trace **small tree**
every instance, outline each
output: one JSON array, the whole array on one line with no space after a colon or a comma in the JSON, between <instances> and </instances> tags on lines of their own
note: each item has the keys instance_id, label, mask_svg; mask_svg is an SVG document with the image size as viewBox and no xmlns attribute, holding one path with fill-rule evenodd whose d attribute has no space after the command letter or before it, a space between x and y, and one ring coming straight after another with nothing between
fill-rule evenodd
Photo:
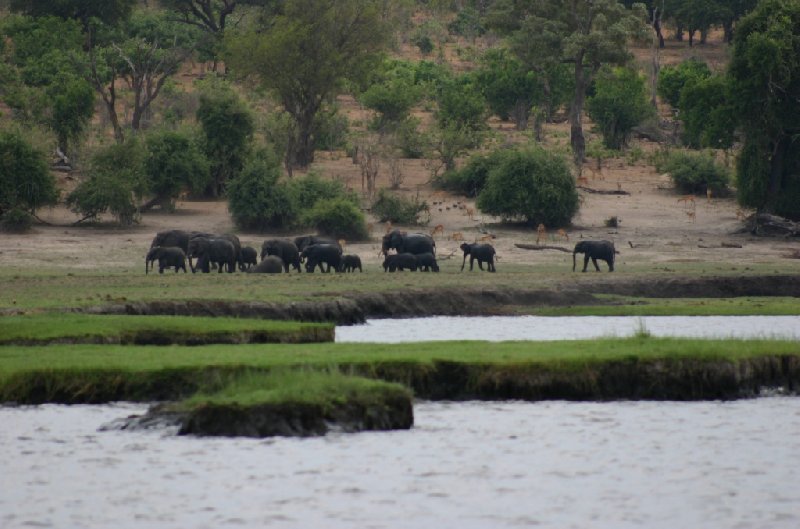
<instances>
[{"instance_id":1,"label":"small tree","mask_svg":"<svg viewBox=\"0 0 800 529\"><path fill-rule=\"evenodd\" d=\"M55 185L55 180L49 170L45 155L28 142L20 131L12 130L0 130L0 217L6 214L13 209L34 213L39 207L55 204L58 198L58 194Z\"/></svg>"},{"instance_id":2,"label":"small tree","mask_svg":"<svg viewBox=\"0 0 800 529\"><path fill-rule=\"evenodd\" d=\"M588 98L587 105L588 114L598 126L603 137L604 143L608 148L617 150L626 146L632 129L647 118L654 115L654 110L648 100L645 79L632 69L624 68L607 69L600 73L596 79L594 95Z\"/></svg>"},{"instance_id":3,"label":"small tree","mask_svg":"<svg viewBox=\"0 0 800 529\"><path fill-rule=\"evenodd\" d=\"M420 202L417 198L409 199L390 192L385 189L381 189L378 194L378 197L372 205L371 213L381 222L386 222L388 221L399 224L421 224L426 222L421 221L420 216L423 212L429 212L429 207L425 201Z\"/></svg>"},{"instance_id":4,"label":"small tree","mask_svg":"<svg viewBox=\"0 0 800 529\"><path fill-rule=\"evenodd\" d=\"M549 227L562 226L568 224L579 208L579 199L575 186L575 181L565 160L540 148L536 147L524 150L510 150L504 153L503 159L490 171L485 187L478 196L477 205L483 212L501 217L506 220L522 220L533 225L542 223Z\"/></svg>"},{"instance_id":5,"label":"small tree","mask_svg":"<svg viewBox=\"0 0 800 529\"><path fill-rule=\"evenodd\" d=\"M233 178L241 171L250 148L255 127L252 113L228 84L221 80L213 77L201 86L200 104L196 115L203 132L203 149L211 165L211 183L209 187L209 195L216 197L224 192L226 183Z\"/></svg>"},{"instance_id":6,"label":"small tree","mask_svg":"<svg viewBox=\"0 0 800 529\"><path fill-rule=\"evenodd\" d=\"M262 151L250 158L240 173L228 183L228 208L237 226L242 229L253 229L262 231L272 228L286 228L294 223L299 211L287 185L280 182L281 169L279 159L271 153Z\"/></svg>"},{"instance_id":7,"label":"small tree","mask_svg":"<svg viewBox=\"0 0 800 529\"><path fill-rule=\"evenodd\" d=\"M329 236L351 240L363 240L369 238L364 215L354 202L346 198L337 198L335 199L326 199L318 201L313 208L305 213L302 220L303 224L314 228L321 233Z\"/></svg>"},{"instance_id":8,"label":"small tree","mask_svg":"<svg viewBox=\"0 0 800 529\"><path fill-rule=\"evenodd\" d=\"M689 83L682 89L679 105L680 111L679 116L683 124L683 133L682 138L685 145L694 148L706 147L728 149L733 145L736 128L737 114L731 103L733 99L728 78L721 75L712 76Z\"/></svg>"},{"instance_id":9,"label":"small tree","mask_svg":"<svg viewBox=\"0 0 800 529\"><path fill-rule=\"evenodd\" d=\"M717 193L727 188L730 180L730 176L727 170L716 162L712 152L675 151L670 153L663 167L658 168L669 174L678 189L683 193L700 193L705 194L708 189Z\"/></svg>"},{"instance_id":10,"label":"small tree","mask_svg":"<svg viewBox=\"0 0 800 529\"><path fill-rule=\"evenodd\" d=\"M110 212L121 225L131 225L136 221L139 213L139 205L143 196L149 190L145 167L146 152L141 142L134 139L122 143L104 147L95 152L91 159L87 179L81 182L67 198L67 203L73 212L83 216L78 222L95 218L106 212Z\"/></svg>"},{"instance_id":11,"label":"small tree","mask_svg":"<svg viewBox=\"0 0 800 529\"><path fill-rule=\"evenodd\" d=\"M678 109L682 90L687 86L698 82L711 76L711 72L706 63L696 58L690 58L675 66L664 66L659 72L657 91L658 95L674 109Z\"/></svg>"},{"instance_id":12,"label":"small tree","mask_svg":"<svg viewBox=\"0 0 800 529\"><path fill-rule=\"evenodd\" d=\"M150 191L155 197L141 209L147 209L158 203L163 209L174 210L174 201L185 188L195 192L201 191L207 183L209 175L209 166L208 161L191 136L185 132L163 130L149 134L146 139L147 156L145 166Z\"/></svg>"}]
</instances>

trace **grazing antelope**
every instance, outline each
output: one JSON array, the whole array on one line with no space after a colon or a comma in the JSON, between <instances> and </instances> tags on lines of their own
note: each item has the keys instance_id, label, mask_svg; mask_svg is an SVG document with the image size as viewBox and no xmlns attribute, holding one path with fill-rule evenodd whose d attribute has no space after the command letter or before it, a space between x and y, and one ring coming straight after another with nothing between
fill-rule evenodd
<instances>
[{"instance_id":1,"label":"grazing antelope","mask_svg":"<svg viewBox=\"0 0 800 529\"><path fill-rule=\"evenodd\" d=\"M464 239L463 234L460 232L455 232L451 234L450 239L454 241L463 241Z\"/></svg>"},{"instance_id":2,"label":"grazing antelope","mask_svg":"<svg viewBox=\"0 0 800 529\"><path fill-rule=\"evenodd\" d=\"M442 224L438 224L440 225L435 226L431 232L430 234L432 238L438 233L444 235L444 227Z\"/></svg>"},{"instance_id":3,"label":"grazing antelope","mask_svg":"<svg viewBox=\"0 0 800 529\"><path fill-rule=\"evenodd\" d=\"M688 210L683 212L690 218L693 223L696 222L696 211L694 210Z\"/></svg>"},{"instance_id":4,"label":"grazing antelope","mask_svg":"<svg viewBox=\"0 0 800 529\"><path fill-rule=\"evenodd\" d=\"M685 206L689 206L691 203L691 207L695 207L696 204L695 199L695 195L685 195L676 200L679 203L683 202Z\"/></svg>"},{"instance_id":5,"label":"grazing antelope","mask_svg":"<svg viewBox=\"0 0 800 529\"><path fill-rule=\"evenodd\" d=\"M545 225L542 223L540 223L537 228L537 236L536 243L540 245L540 241L546 241L547 233Z\"/></svg>"},{"instance_id":6,"label":"grazing antelope","mask_svg":"<svg viewBox=\"0 0 800 529\"><path fill-rule=\"evenodd\" d=\"M480 237L479 241L482 242L490 241L496 238L496 236L492 234L487 234Z\"/></svg>"},{"instance_id":7,"label":"grazing antelope","mask_svg":"<svg viewBox=\"0 0 800 529\"><path fill-rule=\"evenodd\" d=\"M564 229L560 229L557 231L557 235L560 237L564 239L568 242L569 241L569 237L567 233Z\"/></svg>"}]
</instances>

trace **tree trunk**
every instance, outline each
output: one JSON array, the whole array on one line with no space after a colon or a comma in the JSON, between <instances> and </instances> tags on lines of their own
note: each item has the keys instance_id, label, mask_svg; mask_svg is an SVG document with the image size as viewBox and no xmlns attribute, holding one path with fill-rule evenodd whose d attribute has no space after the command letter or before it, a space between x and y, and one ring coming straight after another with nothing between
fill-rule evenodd
<instances>
[{"instance_id":1,"label":"tree trunk","mask_svg":"<svg viewBox=\"0 0 800 529\"><path fill-rule=\"evenodd\" d=\"M684 31L682 26L678 25L675 30L675 34L674 37L676 41L681 42L683 41L683 35Z\"/></svg>"},{"instance_id":2,"label":"tree trunk","mask_svg":"<svg viewBox=\"0 0 800 529\"><path fill-rule=\"evenodd\" d=\"M294 168L304 168L309 166L314 160L314 119L319 109L319 105L308 105L308 108L303 108L299 114L295 117L297 128L296 136L293 142L293 159L292 164Z\"/></svg>"},{"instance_id":3,"label":"tree trunk","mask_svg":"<svg viewBox=\"0 0 800 529\"><path fill-rule=\"evenodd\" d=\"M522 100L517 100L512 111L512 116L514 120L516 130L523 131L527 129L530 115L530 105L528 101Z\"/></svg>"},{"instance_id":4,"label":"tree trunk","mask_svg":"<svg viewBox=\"0 0 800 529\"><path fill-rule=\"evenodd\" d=\"M117 114L116 112L114 99L105 102L111 124L114 131L114 135L115 141L119 144L124 143L124 133Z\"/></svg>"},{"instance_id":5,"label":"tree trunk","mask_svg":"<svg viewBox=\"0 0 800 529\"><path fill-rule=\"evenodd\" d=\"M569 117L571 130L570 131L571 144L575 163L578 166L582 165L585 158L585 140L582 128L582 114L584 105L586 88L586 80L583 65L583 54L579 54L576 60L575 67L575 93L570 108Z\"/></svg>"},{"instance_id":6,"label":"tree trunk","mask_svg":"<svg viewBox=\"0 0 800 529\"><path fill-rule=\"evenodd\" d=\"M788 137L784 136L776 143L770 162L770 172L767 190L767 210L771 211L773 205L779 196L782 190L785 156L790 146L791 142Z\"/></svg>"}]
</instances>

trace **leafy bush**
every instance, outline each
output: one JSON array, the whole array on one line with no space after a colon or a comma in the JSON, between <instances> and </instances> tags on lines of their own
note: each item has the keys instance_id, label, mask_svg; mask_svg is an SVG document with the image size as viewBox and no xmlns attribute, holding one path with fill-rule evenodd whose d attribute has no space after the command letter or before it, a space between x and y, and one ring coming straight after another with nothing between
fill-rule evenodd
<instances>
[{"instance_id":1,"label":"leafy bush","mask_svg":"<svg viewBox=\"0 0 800 529\"><path fill-rule=\"evenodd\" d=\"M149 184L150 191L162 206L168 209L172 209L174 199L186 188L194 192L200 192L207 184L209 176L209 164L204 154L190 135L186 132L162 130L150 133L146 139L147 157L145 163L145 169Z\"/></svg>"},{"instance_id":2,"label":"leafy bush","mask_svg":"<svg viewBox=\"0 0 800 529\"><path fill-rule=\"evenodd\" d=\"M441 84L436 101L438 106L436 117L440 127L445 128L450 127L463 128L475 131L486 129L487 108L485 100L478 87L466 76Z\"/></svg>"},{"instance_id":3,"label":"leafy bush","mask_svg":"<svg viewBox=\"0 0 800 529\"><path fill-rule=\"evenodd\" d=\"M675 66L666 66L660 70L657 85L657 94L675 109L679 108L679 103L682 90L686 86L711 76L711 72L705 62L695 58L691 58Z\"/></svg>"},{"instance_id":4,"label":"leafy bush","mask_svg":"<svg viewBox=\"0 0 800 529\"><path fill-rule=\"evenodd\" d=\"M300 211L287 184L280 182L281 170L280 162L275 155L267 151L261 151L249 159L240 173L228 184L228 208L237 226L243 229L265 230L269 228L285 228L291 226L296 220Z\"/></svg>"},{"instance_id":5,"label":"leafy bush","mask_svg":"<svg viewBox=\"0 0 800 529\"><path fill-rule=\"evenodd\" d=\"M482 60L482 65L474 74L477 83L485 97L491 111L503 120L513 117L518 130L524 130L527 125L533 105L545 105L545 93L542 80L539 75L531 71L527 71L518 60L505 50L501 49L488 50Z\"/></svg>"},{"instance_id":6,"label":"leafy bush","mask_svg":"<svg viewBox=\"0 0 800 529\"><path fill-rule=\"evenodd\" d=\"M480 154L472 156L464 167L459 170L448 171L439 180L438 185L443 188L470 197L474 197L478 196L485 186L490 170L497 166L504 158L509 151L503 149L498 149L486 155Z\"/></svg>"},{"instance_id":7,"label":"leafy bush","mask_svg":"<svg viewBox=\"0 0 800 529\"><path fill-rule=\"evenodd\" d=\"M0 215L0 231L3 231L11 233L23 233L31 229L33 217L28 212L20 208L16 207Z\"/></svg>"},{"instance_id":8,"label":"leafy bush","mask_svg":"<svg viewBox=\"0 0 800 529\"><path fill-rule=\"evenodd\" d=\"M407 118L412 107L419 101L421 94L421 87L415 84L412 70L404 63L394 61L384 65L378 79L365 90L360 97L361 102L367 107L375 111L378 115L373 125L376 129L381 130L399 123Z\"/></svg>"},{"instance_id":9,"label":"leafy bush","mask_svg":"<svg viewBox=\"0 0 800 529\"><path fill-rule=\"evenodd\" d=\"M405 158L418 159L424 157L430 145L430 137L425 133L418 130L420 123L420 119L412 116L411 115L397 124L392 137L392 142L395 147L400 150Z\"/></svg>"},{"instance_id":10,"label":"leafy bush","mask_svg":"<svg viewBox=\"0 0 800 529\"><path fill-rule=\"evenodd\" d=\"M350 240L363 240L368 238L365 217L357 205L347 198L335 198L317 201L313 208L304 213L302 221L304 225L314 227L320 233L337 238L344 238Z\"/></svg>"},{"instance_id":11,"label":"leafy bush","mask_svg":"<svg viewBox=\"0 0 800 529\"><path fill-rule=\"evenodd\" d=\"M49 170L44 153L37 149L23 136L20 131L0 131L0 216L13 209L21 209L33 212L42 206L55 204L58 198L54 177Z\"/></svg>"},{"instance_id":12,"label":"leafy bush","mask_svg":"<svg viewBox=\"0 0 800 529\"><path fill-rule=\"evenodd\" d=\"M310 209L318 202L322 200L326 200L343 198L351 201L357 204L358 201L355 195L348 191L340 181L323 179L316 173L312 171L306 175L294 178L286 184L288 190L292 201L298 210L302 211Z\"/></svg>"},{"instance_id":13,"label":"leafy bush","mask_svg":"<svg viewBox=\"0 0 800 529\"><path fill-rule=\"evenodd\" d=\"M730 180L729 172L722 166L717 164L712 152L697 152L680 150L671 152L667 158L662 170L669 174L678 189L684 193L705 193L707 189L717 192L725 190Z\"/></svg>"},{"instance_id":14,"label":"leafy bush","mask_svg":"<svg viewBox=\"0 0 800 529\"><path fill-rule=\"evenodd\" d=\"M685 145L694 148L708 147L715 148L728 148L733 145L738 116L733 104L734 97L730 94L730 87L726 75L714 75L686 85L681 92L679 103L680 113L680 118L683 123L683 131L682 138Z\"/></svg>"},{"instance_id":15,"label":"leafy bush","mask_svg":"<svg viewBox=\"0 0 800 529\"><path fill-rule=\"evenodd\" d=\"M649 103L647 96L647 90L644 78L635 71L627 68L616 68L602 71L595 82L595 94L587 99L587 113L597 125L603 137L604 144L611 149L619 149L626 146L632 129L654 113L654 109Z\"/></svg>"},{"instance_id":16,"label":"leafy bush","mask_svg":"<svg viewBox=\"0 0 800 529\"><path fill-rule=\"evenodd\" d=\"M320 111L316 114L314 128L315 132L314 139L314 148L316 149L329 151L342 149L346 146L349 127L349 122L346 116L339 113L337 106L331 106Z\"/></svg>"},{"instance_id":17,"label":"leafy bush","mask_svg":"<svg viewBox=\"0 0 800 529\"><path fill-rule=\"evenodd\" d=\"M372 214L379 219L380 223L389 221L393 223L404 224L420 224L425 222L420 222L420 214L429 210L426 202L420 202L417 198L409 199L397 194L391 193L385 189L381 189L376 200L372 206Z\"/></svg>"},{"instance_id":18,"label":"leafy bush","mask_svg":"<svg viewBox=\"0 0 800 529\"><path fill-rule=\"evenodd\" d=\"M447 29L452 34L461 36L473 39L486 33L486 29L483 24L480 17L480 13L472 7L467 7L459 11L455 19L448 24Z\"/></svg>"},{"instance_id":19,"label":"leafy bush","mask_svg":"<svg viewBox=\"0 0 800 529\"><path fill-rule=\"evenodd\" d=\"M533 225L542 223L549 227L554 227L568 224L579 208L579 199L575 186L575 181L565 159L537 147L523 150L511 150L503 154L502 158L497 165L490 170L484 189L478 196L477 205L483 212L499 216L507 220L524 220Z\"/></svg>"},{"instance_id":20,"label":"leafy bush","mask_svg":"<svg viewBox=\"0 0 800 529\"><path fill-rule=\"evenodd\" d=\"M98 149L91 158L87 179L81 182L67 198L67 204L76 214L83 215L83 220L97 218L101 213L110 212L121 225L129 225L136 221L139 211L139 202L148 189L148 182L145 169L146 153L144 146L136 140L130 140L124 143L111 145Z\"/></svg>"}]
</instances>

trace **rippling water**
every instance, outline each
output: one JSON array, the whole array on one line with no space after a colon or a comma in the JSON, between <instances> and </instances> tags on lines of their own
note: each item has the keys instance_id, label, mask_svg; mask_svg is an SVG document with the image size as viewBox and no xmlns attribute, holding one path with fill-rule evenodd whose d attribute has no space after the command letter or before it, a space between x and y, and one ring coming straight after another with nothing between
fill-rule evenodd
<instances>
[{"instance_id":1,"label":"rippling water","mask_svg":"<svg viewBox=\"0 0 800 529\"><path fill-rule=\"evenodd\" d=\"M627 402L609 403L523 402L418 403L415 408L416 426L411 431L330 435L324 438L263 440L179 438L160 432L97 431L101 426L121 416L144 411L141 405L0 408L0 527L163 528L511 528L515 527L600 528L800 528L800 398L775 397L741 401L685 403Z\"/></svg>"},{"instance_id":2,"label":"rippling water","mask_svg":"<svg viewBox=\"0 0 800 529\"><path fill-rule=\"evenodd\" d=\"M653 336L663 336L705 338L775 338L800 340L800 316L648 316L644 317L616 316L549 317L531 316L454 317L439 316L422 318L369 320L365 325L336 327L336 342L374 342L389 343L452 340L480 340L493 341L516 340L571 340L631 336L640 330L647 330Z\"/></svg>"}]
</instances>

